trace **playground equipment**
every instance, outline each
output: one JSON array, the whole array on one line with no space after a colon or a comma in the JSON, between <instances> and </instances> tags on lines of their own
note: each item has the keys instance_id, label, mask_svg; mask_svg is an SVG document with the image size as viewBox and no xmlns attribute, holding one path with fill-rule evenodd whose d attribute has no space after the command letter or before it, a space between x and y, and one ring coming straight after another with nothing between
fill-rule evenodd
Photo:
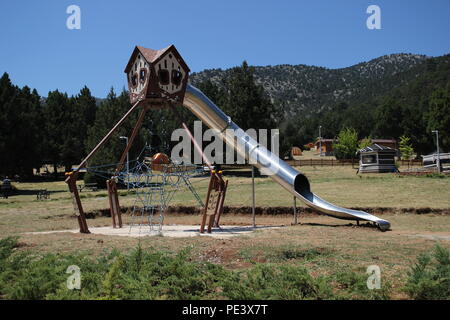
<instances>
[{"instance_id":1,"label":"playground equipment","mask_svg":"<svg viewBox=\"0 0 450 320\"><path fill-rule=\"evenodd\" d=\"M188 76L190 70L174 46L172 45L164 49L154 50L136 46L125 69L127 76L130 95L131 107L124 115L72 172L68 173L65 181L68 185L71 194L81 233L89 233L86 218L76 184L78 173L87 166L89 159L110 139L113 134L135 110L140 110L137 121L129 137L128 142L121 156L114 173L107 182L109 204L114 227L122 227L120 207L117 191L117 178L124 166L126 156L143 122L145 115L148 110L159 108L172 108L182 105L187 84ZM156 208L153 201L142 200L152 198L159 192L159 226L162 225L163 213L171 196L166 187L174 184L168 181L177 173L172 169L166 172L167 158L162 155L155 155L153 167L154 171L162 171L162 174L147 174L145 180L147 184L141 185L142 189L148 187L147 191L141 191L141 216L145 213L149 213L149 221L151 227ZM211 232L211 223L218 226L226 190L227 182L223 180L221 174L215 171L209 161L204 155L201 148L196 142L188 127L181 119L182 125L187 132L197 150L202 156L211 173L211 183L203 210L203 216L212 216L208 222L208 231ZM157 183L148 182L149 177L156 180L160 177L163 180ZM202 219L201 232L205 229L206 218ZM184 175L183 181L192 188ZM214 211L214 216L210 214Z\"/></svg>"},{"instance_id":2,"label":"playground equipment","mask_svg":"<svg viewBox=\"0 0 450 320\"><path fill-rule=\"evenodd\" d=\"M175 194L183 185L193 193L200 206L205 206L190 181L190 177L197 176L203 173L203 168L199 166L188 166L172 164L166 154L158 153L149 160L138 162L134 169L127 175L127 181L136 193L136 198L132 207L130 229L135 225L136 219L140 229L144 224L145 217L150 231L161 232L164 219L164 215L169 203Z\"/></svg>"},{"instance_id":3,"label":"playground equipment","mask_svg":"<svg viewBox=\"0 0 450 320\"><path fill-rule=\"evenodd\" d=\"M221 138L247 160L307 205L320 213L341 219L359 221L363 220L373 222L382 230L390 229L390 223L366 212L342 208L327 202L316 195L312 192L307 178L260 144L247 134L197 88L187 84L189 68L173 45L161 50L154 50L136 46L125 70L127 76L132 106L129 110L72 173L66 179L72 196L80 227L80 232L89 233L84 213L75 183L78 170L85 167L90 158L110 137L132 112L139 108L141 112L117 167L116 173L120 171L123 167L126 155L140 127L147 110L154 108L169 108L173 109L177 106L183 105L187 108L209 127L218 131ZM196 149L200 152L211 173L211 179L204 207L200 231L203 232L207 221L209 233L213 225L218 226L227 186L220 172L216 172L193 137L184 121L182 125L189 135ZM117 197L117 190L114 186L115 180L111 179L113 186L109 188L112 207L117 212L118 203L114 202Z\"/></svg>"}]
</instances>

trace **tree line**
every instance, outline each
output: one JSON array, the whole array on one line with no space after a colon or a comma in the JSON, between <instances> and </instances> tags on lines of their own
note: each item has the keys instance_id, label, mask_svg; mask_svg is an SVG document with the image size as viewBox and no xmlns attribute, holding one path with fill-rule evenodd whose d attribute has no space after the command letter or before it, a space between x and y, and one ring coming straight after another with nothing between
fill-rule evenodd
<instances>
[{"instance_id":1,"label":"tree line","mask_svg":"<svg viewBox=\"0 0 450 320\"><path fill-rule=\"evenodd\" d=\"M112 88L106 97L99 104L85 85L78 94L71 96L57 90L49 92L46 98L41 97L36 90L26 87L20 88L12 83L8 74L4 73L0 80L0 166L0 175L17 175L29 179L33 174L33 169L41 168L44 163L53 166L55 170L62 165L69 172L73 165L79 164L85 155L95 146L130 107L128 92L124 89L118 95ZM260 87L256 85L253 76L253 70L245 61L241 66L234 68L232 75L227 80L227 94L221 89L217 89L210 83L205 83L200 86L211 99L221 105L230 116L245 129L252 128L276 128L278 119L276 109ZM195 118L187 109L180 107L175 115L171 110L157 109L149 111L130 151L130 159L135 159L147 145L150 152L164 152L168 154L175 143L170 140L173 130L181 127L180 119L192 128ZM88 163L89 167L117 163L125 147L125 141L120 139L121 136L129 136L138 117L138 112L134 112L114 134L110 139Z\"/></svg>"},{"instance_id":2,"label":"tree line","mask_svg":"<svg viewBox=\"0 0 450 320\"><path fill-rule=\"evenodd\" d=\"M272 101L261 86L256 84L254 76L255 68L248 65L245 61L239 66L231 69L219 85L207 80L196 85L240 126L244 129L267 129L280 128L280 150L282 156L287 156L292 146L302 147L318 138L318 126L322 125L322 137L336 138L343 129L353 129L360 138L393 138L408 137L415 151L419 154L433 152L435 147L431 130L440 130L440 146L446 151L450 149L450 63L447 55L447 60L430 61L427 71L414 80L382 96L368 99L365 103L348 104L341 102L328 109L317 112L302 112L295 116L286 117L283 101ZM26 87L20 88L12 83L6 72L0 79L0 175L33 176L33 168L40 168L44 164L51 164L55 169L61 165L68 171L90 151L130 107L128 92L124 89L118 94L112 89L99 104L85 85L78 94L71 96L57 90L49 92L46 98L41 97L36 90ZM149 112L130 152L130 159L136 158L146 144L151 150L169 153L174 143L170 138L173 130L180 127L181 118L191 127L195 117L184 108L179 108L176 115L170 110L158 109ZM129 136L138 115L137 111L124 124L90 162L89 166L116 163L126 143L119 136Z\"/></svg>"}]
</instances>

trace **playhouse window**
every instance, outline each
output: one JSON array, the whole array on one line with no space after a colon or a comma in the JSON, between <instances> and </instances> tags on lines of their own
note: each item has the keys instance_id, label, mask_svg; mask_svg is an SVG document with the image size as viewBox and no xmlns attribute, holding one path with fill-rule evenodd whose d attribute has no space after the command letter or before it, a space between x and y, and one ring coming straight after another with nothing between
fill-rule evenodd
<instances>
[{"instance_id":1,"label":"playhouse window","mask_svg":"<svg viewBox=\"0 0 450 320\"><path fill-rule=\"evenodd\" d=\"M177 70L172 70L172 76L171 74L172 79L172 83L176 86L178 86L180 85L183 78L183 76L181 72Z\"/></svg>"},{"instance_id":2,"label":"playhouse window","mask_svg":"<svg viewBox=\"0 0 450 320\"><path fill-rule=\"evenodd\" d=\"M130 76L130 80L133 87L136 87L137 85L137 74L133 74Z\"/></svg>"},{"instance_id":3,"label":"playhouse window","mask_svg":"<svg viewBox=\"0 0 450 320\"><path fill-rule=\"evenodd\" d=\"M166 69L162 69L158 71L158 75L159 81L161 85L168 85L170 81L170 75L168 70Z\"/></svg>"},{"instance_id":4,"label":"playhouse window","mask_svg":"<svg viewBox=\"0 0 450 320\"><path fill-rule=\"evenodd\" d=\"M376 155L363 155L362 158L362 163L365 164L372 164L377 162L376 157Z\"/></svg>"},{"instance_id":5,"label":"playhouse window","mask_svg":"<svg viewBox=\"0 0 450 320\"><path fill-rule=\"evenodd\" d=\"M141 69L139 75L140 75L139 78L140 82L143 83L145 82L146 76L146 69Z\"/></svg>"}]
</instances>

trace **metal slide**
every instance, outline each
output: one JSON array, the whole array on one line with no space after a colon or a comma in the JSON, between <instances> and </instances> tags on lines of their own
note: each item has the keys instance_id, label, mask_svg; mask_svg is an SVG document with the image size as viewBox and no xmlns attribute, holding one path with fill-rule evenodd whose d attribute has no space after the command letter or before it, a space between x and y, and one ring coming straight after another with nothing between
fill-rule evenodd
<instances>
[{"instance_id":1,"label":"metal slide","mask_svg":"<svg viewBox=\"0 0 450 320\"><path fill-rule=\"evenodd\" d=\"M340 207L332 204L320 198L311 191L309 182L306 176L294 169L247 134L237 125L229 117L198 89L188 84L183 104L186 107L209 127L216 130L218 134L226 143L237 151L240 156L246 159L263 173L268 175L293 195L301 200L308 206L323 214L344 220L369 221L374 222L382 231L387 230L391 227L389 222L363 211L353 210Z\"/></svg>"}]
</instances>

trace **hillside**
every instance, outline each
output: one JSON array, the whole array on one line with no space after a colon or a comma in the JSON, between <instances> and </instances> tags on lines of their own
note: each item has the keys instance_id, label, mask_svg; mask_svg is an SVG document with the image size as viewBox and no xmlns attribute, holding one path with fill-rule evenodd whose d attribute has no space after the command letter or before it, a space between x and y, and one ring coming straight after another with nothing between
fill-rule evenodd
<instances>
[{"instance_id":1,"label":"hillside","mask_svg":"<svg viewBox=\"0 0 450 320\"><path fill-rule=\"evenodd\" d=\"M332 69L321 67L302 65L289 65L261 66L255 67L255 80L264 87L268 95L275 101L283 102L286 114L294 115L303 110L318 111L330 108L340 102L345 102L349 104L365 102L374 97L382 95L394 88L402 85L410 81L426 70L427 56L415 54L390 54L367 62L363 62L346 68ZM209 79L216 84L220 85L223 78L227 76L230 70L210 69L198 73L194 73L190 76L190 80L194 85Z\"/></svg>"}]
</instances>

